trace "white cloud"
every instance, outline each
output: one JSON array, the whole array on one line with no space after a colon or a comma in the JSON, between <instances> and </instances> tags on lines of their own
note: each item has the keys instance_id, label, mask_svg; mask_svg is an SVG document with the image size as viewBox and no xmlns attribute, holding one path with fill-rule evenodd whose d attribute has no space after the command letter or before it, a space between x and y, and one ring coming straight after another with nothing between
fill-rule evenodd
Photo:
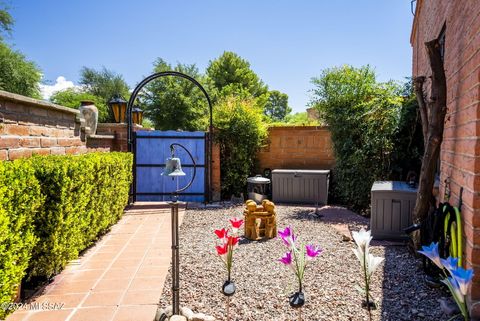
<instances>
[{"instance_id":1,"label":"white cloud","mask_svg":"<svg viewBox=\"0 0 480 321\"><path fill-rule=\"evenodd\" d=\"M52 85L40 84L40 90L43 98L47 100L56 92L59 91L64 90L68 88L78 87L73 82L68 80L63 76L59 76L58 78L57 76L56 82Z\"/></svg>"}]
</instances>

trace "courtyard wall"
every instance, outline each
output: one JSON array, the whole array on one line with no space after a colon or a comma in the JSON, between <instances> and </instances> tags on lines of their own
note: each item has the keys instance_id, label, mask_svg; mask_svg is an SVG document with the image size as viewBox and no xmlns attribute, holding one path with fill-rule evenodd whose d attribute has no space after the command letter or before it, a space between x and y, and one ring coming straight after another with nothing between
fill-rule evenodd
<instances>
[{"instance_id":1,"label":"courtyard wall","mask_svg":"<svg viewBox=\"0 0 480 321\"><path fill-rule=\"evenodd\" d=\"M443 198L446 185L450 185L452 195L450 202L454 205L458 204L461 186L463 188L463 205L461 209L462 213L465 238L464 243L464 253L467 267L473 267L475 271L475 278L470 292L471 310L473 317L480 319L480 2L476 0L453 1L447 0L418 0L414 20L411 37L411 44L413 48L413 77L426 76L428 80L425 90L429 93L431 71L425 48L424 43L439 37L444 27L445 33L444 67L447 80L447 112L440 161L440 194Z\"/></svg>"}]
</instances>

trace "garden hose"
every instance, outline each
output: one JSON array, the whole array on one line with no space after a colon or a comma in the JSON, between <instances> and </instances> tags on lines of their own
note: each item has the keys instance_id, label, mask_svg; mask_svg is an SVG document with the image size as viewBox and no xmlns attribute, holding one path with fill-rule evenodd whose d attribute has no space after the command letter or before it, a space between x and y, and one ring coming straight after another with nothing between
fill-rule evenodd
<instances>
[{"instance_id":1,"label":"garden hose","mask_svg":"<svg viewBox=\"0 0 480 321\"><path fill-rule=\"evenodd\" d=\"M461 214L459 208L455 207L454 210L455 210L456 218L456 245L457 253L456 257L458 257L458 266L461 267L462 265L462 236L463 238L462 231L462 227Z\"/></svg>"},{"instance_id":2,"label":"garden hose","mask_svg":"<svg viewBox=\"0 0 480 321\"><path fill-rule=\"evenodd\" d=\"M452 222L452 223L450 227L451 242L450 245L450 255L453 257L457 257L457 246L456 227L456 222Z\"/></svg>"},{"instance_id":3,"label":"garden hose","mask_svg":"<svg viewBox=\"0 0 480 321\"><path fill-rule=\"evenodd\" d=\"M445 216L444 223L444 235L446 240L449 240L448 249L449 254L451 257L458 258L458 266L461 267L462 265L462 232L461 215L460 210L456 207L452 207L455 217L451 217L451 215L447 205L445 205L442 210L447 212ZM452 218L452 222L450 222L451 218Z\"/></svg>"}]
</instances>

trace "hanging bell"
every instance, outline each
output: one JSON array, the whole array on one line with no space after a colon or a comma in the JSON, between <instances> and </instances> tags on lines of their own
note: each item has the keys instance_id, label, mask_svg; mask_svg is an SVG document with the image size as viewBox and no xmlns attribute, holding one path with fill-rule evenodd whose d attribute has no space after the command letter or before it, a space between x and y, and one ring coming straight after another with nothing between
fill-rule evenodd
<instances>
[{"instance_id":1,"label":"hanging bell","mask_svg":"<svg viewBox=\"0 0 480 321\"><path fill-rule=\"evenodd\" d=\"M169 157L171 158L167 158L165 169L162 175L166 175L171 177L180 176L186 176L185 172L182 171L180 158L175 157Z\"/></svg>"}]
</instances>

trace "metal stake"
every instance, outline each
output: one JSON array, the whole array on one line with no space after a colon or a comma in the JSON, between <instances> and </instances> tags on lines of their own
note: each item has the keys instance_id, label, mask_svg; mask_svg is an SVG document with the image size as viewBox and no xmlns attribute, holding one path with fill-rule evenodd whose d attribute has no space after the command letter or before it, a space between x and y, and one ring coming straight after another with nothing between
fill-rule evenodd
<instances>
[{"instance_id":1,"label":"metal stake","mask_svg":"<svg viewBox=\"0 0 480 321\"><path fill-rule=\"evenodd\" d=\"M228 296L225 298L227 299L226 302L227 308L226 306L227 317L227 321L230 321L230 297Z\"/></svg>"},{"instance_id":2,"label":"metal stake","mask_svg":"<svg viewBox=\"0 0 480 321\"><path fill-rule=\"evenodd\" d=\"M171 222L172 244L172 297L173 315L180 315L179 288L179 244L178 221L178 208L179 210L178 201L178 196L175 194L174 201L170 202L171 208Z\"/></svg>"},{"instance_id":3,"label":"metal stake","mask_svg":"<svg viewBox=\"0 0 480 321\"><path fill-rule=\"evenodd\" d=\"M297 310L299 310L299 314L298 321L302 321L302 308L301 307Z\"/></svg>"}]
</instances>

